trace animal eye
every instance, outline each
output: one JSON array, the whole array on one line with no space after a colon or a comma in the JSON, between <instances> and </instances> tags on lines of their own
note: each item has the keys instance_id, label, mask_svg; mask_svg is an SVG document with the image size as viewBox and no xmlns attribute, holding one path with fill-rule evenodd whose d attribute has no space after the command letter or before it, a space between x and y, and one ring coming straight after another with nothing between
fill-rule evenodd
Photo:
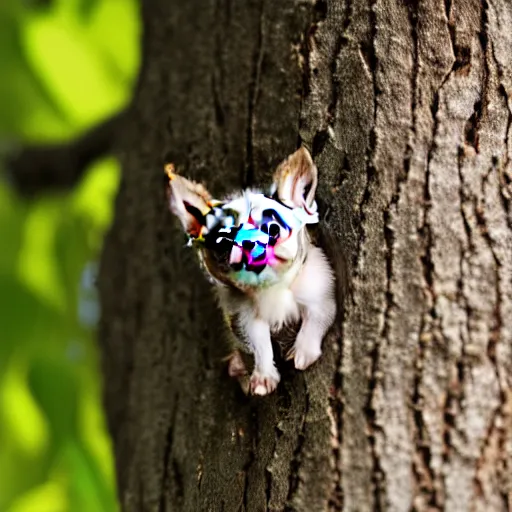
<instances>
[{"instance_id":1,"label":"animal eye","mask_svg":"<svg viewBox=\"0 0 512 512\"><path fill-rule=\"evenodd\" d=\"M271 237L276 238L279 236L281 230L279 225L275 222L272 222L268 224L268 233Z\"/></svg>"},{"instance_id":2,"label":"animal eye","mask_svg":"<svg viewBox=\"0 0 512 512\"><path fill-rule=\"evenodd\" d=\"M269 235L269 242L268 242L270 246L274 246L280 239L284 239L288 238L289 232L287 228L281 226L275 221L271 221L261 226L263 227L259 228Z\"/></svg>"},{"instance_id":3,"label":"animal eye","mask_svg":"<svg viewBox=\"0 0 512 512\"><path fill-rule=\"evenodd\" d=\"M261 230L269 235L271 239L270 244L275 244L278 239L286 239L290 232L289 228L276 211L271 209L266 209L268 210L263 211L262 217L262 223Z\"/></svg>"}]
</instances>

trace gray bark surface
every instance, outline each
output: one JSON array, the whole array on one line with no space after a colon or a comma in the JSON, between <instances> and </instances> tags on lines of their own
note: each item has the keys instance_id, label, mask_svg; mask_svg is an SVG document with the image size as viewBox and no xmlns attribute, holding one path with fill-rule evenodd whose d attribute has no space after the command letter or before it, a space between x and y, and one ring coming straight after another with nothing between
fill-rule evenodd
<instances>
[{"instance_id":1,"label":"gray bark surface","mask_svg":"<svg viewBox=\"0 0 512 512\"><path fill-rule=\"evenodd\" d=\"M512 511L512 4L507 0L321 0L175 1L153 0L144 3L144 66L119 149L124 171L113 225L105 243L99 282L102 303L101 342L105 380L105 402L115 450L120 502L123 511L381 511ZM325 222L349 256L352 293L344 303L344 318L325 341L323 359L303 374L285 364L277 393L265 398L245 397L225 372L226 336L213 295L165 202L163 163L169 160L190 177L204 181L216 196L244 185L268 184L273 168L303 141L312 151L320 176L319 196L327 211Z\"/></svg>"}]
</instances>

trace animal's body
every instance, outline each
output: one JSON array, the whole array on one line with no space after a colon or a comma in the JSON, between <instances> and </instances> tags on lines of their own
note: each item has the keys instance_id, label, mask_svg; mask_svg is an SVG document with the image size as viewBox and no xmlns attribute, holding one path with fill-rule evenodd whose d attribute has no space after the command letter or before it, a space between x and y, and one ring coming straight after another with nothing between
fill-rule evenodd
<instances>
[{"instance_id":1,"label":"animal's body","mask_svg":"<svg viewBox=\"0 0 512 512\"><path fill-rule=\"evenodd\" d=\"M320 357L322 341L336 315L335 282L334 273L323 250L314 244L305 225L318 223L314 196L317 183L317 170L307 149L301 148L280 164L275 174L273 187L269 196L255 190L248 190L222 201L214 200L202 185L190 181L167 169L170 180L169 195L171 211L177 215L197 250L202 264L216 287L220 304L241 347L254 356L254 367L250 379L250 389L253 394L265 395L273 391L281 378L275 366L271 336L293 326L300 326L294 342L289 352L297 369L304 370ZM235 352L229 363L229 373L234 376L241 376L246 370L239 353Z\"/></svg>"}]
</instances>

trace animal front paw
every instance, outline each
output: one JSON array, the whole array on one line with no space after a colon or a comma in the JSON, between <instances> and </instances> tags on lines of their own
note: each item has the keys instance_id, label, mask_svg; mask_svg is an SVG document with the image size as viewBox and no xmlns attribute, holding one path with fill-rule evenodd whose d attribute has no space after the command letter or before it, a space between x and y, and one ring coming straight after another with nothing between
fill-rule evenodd
<instances>
[{"instance_id":1,"label":"animal front paw","mask_svg":"<svg viewBox=\"0 0 512 512\"><path fill-rule=\"evenodd\" d=\"M280 376L275 366L272 370L265 372L254 370L251 376L250 381L250 389L252 394L255 395L265 396L265 395L269 394L275 390L280 380Z\"/></svg>"},{"instance_id":2,"label":"animal front paw","mask_svg":"<svg viewBox=\"0 0 512 512\"><path fill-rule=\"evenodd\" d=\"M319 344L315 344L299 343L296 342L292 349L288 352L287 359L294 359L294 365L296 369L300 370L304 370L311 366L314 362L318 360L322 353L321 348Z\"/></svg>"}]
</instances>

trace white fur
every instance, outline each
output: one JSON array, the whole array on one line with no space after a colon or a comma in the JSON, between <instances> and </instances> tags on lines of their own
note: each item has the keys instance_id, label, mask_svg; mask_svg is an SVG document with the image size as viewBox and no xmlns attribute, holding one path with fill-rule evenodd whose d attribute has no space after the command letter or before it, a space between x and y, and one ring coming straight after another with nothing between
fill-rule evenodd
<instances>
[{"instance_id":1,"label":"white fur","mask_svg":"<svg viewBox=\"0 0 512 512\"><path fill-rule=\"evenodd\" d=\"M239 313L239 319L246 336L248 347L255 357L255 367L251 380L251 389L254 394L264 395L273 391L281 379L274 363L270 332L280 330L286 323L298 320L301 313L303 322L291 353L294 359L296 369L304 370L316 361L321 356L321 346L324 335L334 320L336 309L334 286L334 274L323 251L317 247L309 245L305 263L292 277L270 287L256 291L252 300L243 301L242 304L231 303L229 309L233 313Z\"/></svg>"},{"instance_id":2,"label":"white fur","mask_svg":"<svg viewBox=\"0 0 512 512\"><path fill-rule=\"evenodd\" d=\"M244 319L245 324L244 326L247 337L250 342L254 353L255 361L255 368L251 377L250 383L252 394L265 395L273 391L276 387L280 379L279 373L275 367L273 359L273 353L271 341L269 325L266 321L249 314Z\"/></svg>"},{"instance_id":3,"label":"white fur","mask_svg":"<svg viewBox=\"0 0 512 512\"><path fill-rule=\"evenodd\" d=\"M282 328L287 323L298 320L300 314L299 309L299 305L291 289L285 285L279 284L260 291L256 295L256 305L258 316L267 322L272 332L276 332Z\"/></svg>"},{"instance_id":4,"label":"white fur","mask_svg":"<svg viewBox=\"0 0 512 512\"><path fill-rule=\"evenodd\" d=\"M323 251L317 247L311 247L305 264L298 276L292 284L291 288L297 301L304 309L302 326L297 336L293 349L295 368L304 370L320 357L322 340L326 332L335 319L336 309L333 272Z\"/></svg>"}]
</instances>

